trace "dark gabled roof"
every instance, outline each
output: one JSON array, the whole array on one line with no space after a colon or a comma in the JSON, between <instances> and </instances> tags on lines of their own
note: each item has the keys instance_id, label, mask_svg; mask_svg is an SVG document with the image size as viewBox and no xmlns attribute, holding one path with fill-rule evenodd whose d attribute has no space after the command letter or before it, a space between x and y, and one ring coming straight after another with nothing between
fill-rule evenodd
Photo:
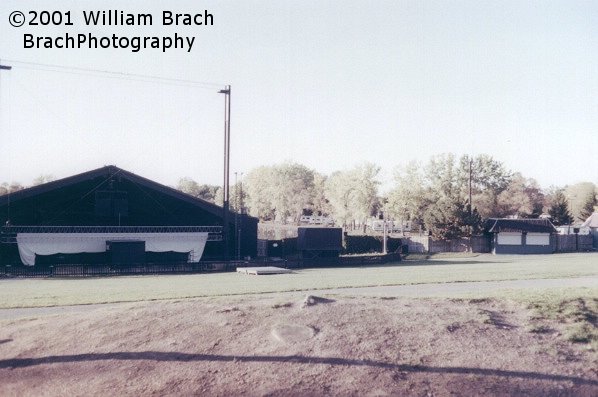
<instances>
[{"instance_id":1,"label":"dark gabled roof","mask_svg":"<svg viewBox=\"0 0 598 397\"><path fill-rule=\"evenodd\" d=\"M5 205L9 202L16 202L22 199L31 197L57 189L100 177L108 177L118 176L131 181L144 187L158 191L162 193L184 201L194 205L210 213L219 217L223 217L223 208L217 205L195 197L175 189L140 176L128 171L119 168L113 165L109 165L79 174L10 193L10 195L6 195L0 196L0 207ZM231 216L234 215L231 211Z\"/></svg>"},{"instance_id":2,"label":"dark gabled roof","mask_svg":"<svg viewBox=\"0 0 598 397\"><path fill-rule=\"evenodd\" d=\"M486 221L484 227L484 232L488 233L511 232L520 232L543 233L555 233L557 232L553 224L547 219L499 219L491 218Z\"/></svg>"}]
</instances>

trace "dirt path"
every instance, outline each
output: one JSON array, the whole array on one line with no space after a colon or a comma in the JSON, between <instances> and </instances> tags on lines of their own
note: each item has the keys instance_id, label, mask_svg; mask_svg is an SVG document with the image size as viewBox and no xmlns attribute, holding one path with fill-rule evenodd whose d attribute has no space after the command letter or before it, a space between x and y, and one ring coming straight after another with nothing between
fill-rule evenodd
<instances>
[{"instance_id":1,"label":"dirt path","mask_svg":"<svg viewBox=\"0 0 598 397\"><path fill-rule=\"evenodd\" d=\"M504 301L478 299L473 300L355 297L316 298L305 304L301 293L294 293L100 305L80 311L71 310L38 317L0 319L0 396L174 395L237 396L388 396L392 395L435 396L463 395L598 396L598 362L595 354L584 345L570 343L562 336L564 323L544 322L542 332L529 332L533 314L525 307Z\"/></svg>"}]
</instances>

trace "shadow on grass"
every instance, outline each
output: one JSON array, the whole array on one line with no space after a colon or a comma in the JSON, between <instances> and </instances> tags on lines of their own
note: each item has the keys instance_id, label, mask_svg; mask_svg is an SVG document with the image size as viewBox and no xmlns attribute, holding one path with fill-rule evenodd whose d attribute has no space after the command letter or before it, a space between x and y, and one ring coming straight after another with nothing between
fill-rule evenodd
<instances>
[{"instance_id":1,"label":"shadow on grass","mask_svg":"<svg viewBox=\"0 0 598 397\"><path fill-rule=\"evenodd\" d=\"M373 268L396 267L434 266L441 265L474 265L478 264L497 265L509 263L513 263L512 261L498 260L488 261L490 260L472 260L462 261L433 259L404 259L401 261L384 263L380 264L376 263L368 264L351 264L343 265L335 264L305 267L297 268L292 270L316 269L329 268L349 269L356 268L362 269Z\"/></svg>"},{"instance_id":2,"label":"shadow on grass","mask_svg":"<svg viewBox=\"0 0 598 397\"><path fill-rule=\"evenodd\" d=\"M437 367L433 366L398 364L380 361L350 359L334 357L311 357L295 355L289 356L239 356L225 355L193 354L178 352L143 351L139 352L128 352L96 353L28 358L19 358L0 360L0 369L14 369L46 364L94 362L92 361L115 360L129 361L144 360L162 362L230 362L261 363L266 362L273 363L342 365L340 366L371 367L417 373L455 374L489 376L535 380L558 381L565 381L594 386L598 386L598 381L573 376L549 374L527 371L514 371L495 369L460 367Z\"/></svg>"},{"instance_id":3,"label":"shadow on grass","mask_svg":"<svg viewBox=\"0 0 598 397\"><path fill-rule=\"evenodd\" d=\"M396 265L409 266L424 266L447 265L464 265L485 264L489 265L498 264L512 263L512 261L498 260L465 260L461 261L457 260L448 260L436 259L430 258L432 259L405 259L401 262L393 263L387 265L391 265L398 266Z\"/></svg>"}]
</instances>

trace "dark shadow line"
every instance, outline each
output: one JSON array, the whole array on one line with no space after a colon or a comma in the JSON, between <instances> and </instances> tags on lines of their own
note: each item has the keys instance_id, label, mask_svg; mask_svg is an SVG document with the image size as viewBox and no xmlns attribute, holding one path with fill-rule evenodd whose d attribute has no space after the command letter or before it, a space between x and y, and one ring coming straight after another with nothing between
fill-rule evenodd
<instances>
[{"instance_id":1,"label":"dark shadow line","mask_svg":"<svg viewBox=\"0 0 598 397\"><path fill-rule=\"evenodd\" d=\"M437 259L430 258L425 260L415 259L405 259L395 264L388 266L395 266L399 265L408 266L427 266L440 265L438 266L447 265L459 265L480 264L497 265L499 264L512 263L512 261L499 261L495 260L491 261L473 260L467 260L459 261L457 260L462 258L457 258L451 261L447 260Z\"/></svg>"},{"instance_id":2,"label":"dark shadow line","mask_svg":"<svg viewBox=\"0 0 598 397\"><path fill-rule=\"evenodd\" d=\"M11 342L14 340L12 339L1 339L0 342L0 344Z\"/></svg>"},{"instance_id":3,"label":"dark shadow line","mask_svg":"<svg viewBox=\"0 0 598 397\"><path fill-rule=\"evenodd\" d=\"M0 369L9 368L20 368L45 364L67 363L109 360L146 360L162 362L198 362L202 361L211 362L264 362L302 364L317 364L359 366L366 366L410 372L449 374L460 374L507 377L514 377L528 379L558 381L569 381L579 384L586 384L598 387L598 381L565 375L557 375L526 371L516 371L482 368L454 367L440 367L417 365L396 364L385 362L369 360L361 360L331 357L281 356L243 356L194 354L175 352L141 351L143 352L128 352L96 353L56 356L51 356L35 358L17 358L0 360Z\"/></svg>"}]
</instances>

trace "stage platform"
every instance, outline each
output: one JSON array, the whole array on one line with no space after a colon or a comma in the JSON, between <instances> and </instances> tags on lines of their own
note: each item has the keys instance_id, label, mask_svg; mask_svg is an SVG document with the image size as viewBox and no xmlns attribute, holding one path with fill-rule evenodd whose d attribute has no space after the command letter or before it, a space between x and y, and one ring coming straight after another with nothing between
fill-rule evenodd
<instances>
[{"instance_id":1,"label":"stage platform","mask_svg":"<svg viewBox=\"0 0 598 397\"><path fill-rule=\"evenodd\" d=\"M271 266L265 266L261 267L237 267L237 273L256 275L280 274L290 273L293 272L289 269Z\"/></svg>"}]
</instances>

